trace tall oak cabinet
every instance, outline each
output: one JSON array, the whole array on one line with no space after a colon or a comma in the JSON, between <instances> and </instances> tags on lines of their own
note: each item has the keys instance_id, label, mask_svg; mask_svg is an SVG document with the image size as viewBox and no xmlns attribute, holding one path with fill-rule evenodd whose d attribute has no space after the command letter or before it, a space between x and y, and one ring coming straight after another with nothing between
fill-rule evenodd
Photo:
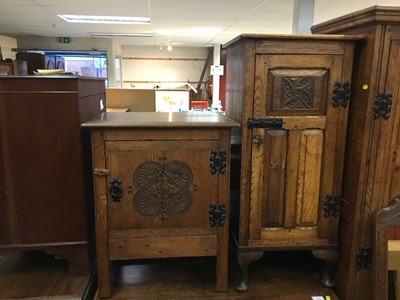
<instances>
[{"instance_id":1,"label":"tall oak cabinet","mask_svg":"<svg viewBox=\"0 0 400 300\"><path fill-rule=\"evenodd\" d=\"M349 110L349 123L346 152L345 169L343 180L343 196L346 200L341 210L340 233L341 255L337 279L337 290L341 299L369 299L372 285L371 255L372 219L373 213L378 209L388 206L388 202L400 193L400 132L399 128L400 116L400 7L374 6L312 27L313 33L344 34L355 34L365 36L365 42L357 44L355 51L354 70L352 89L352 100Z\"/></svg>"},{"instance_id":2,"label":"tall oak cabinet","mask_svg":"<svg viewBox=\"0 0 400 300\"><path fill-rule=\"evenodd\" d=\"M242 275L237 290L247 290L248 265L262 256L265 250L311 250L322 264L322 283L328 286L333 286L332 268L337 259L338 239L338 224L341 201L342 177L348 109L350 101L350 92L354 39L350 37L322 35L243 35L226 45L227 89L226 114L242 124L241 131L235 134L233 140L239 143L232 148L240 148L240 171L233 170L232 177L240 177L240 197L236 217L233 203L232 226L238 252L238 261Z\"/></svg>"}]
</instances>

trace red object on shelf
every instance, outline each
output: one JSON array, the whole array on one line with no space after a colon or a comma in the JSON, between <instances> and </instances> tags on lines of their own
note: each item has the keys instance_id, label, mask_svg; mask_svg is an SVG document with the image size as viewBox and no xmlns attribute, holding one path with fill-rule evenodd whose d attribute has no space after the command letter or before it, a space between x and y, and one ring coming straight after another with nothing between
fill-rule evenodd
<instances>
[{"instance_id":1,"label":"red object on shelf","mask_svg":"<svg viewBox=\"0 0 400 300\"><path fill-rule=\"evenodd\" d=\"M207 110L208 108L208 101L191 101L191 109L194 110Z\"/></svg>"}]
</instances>

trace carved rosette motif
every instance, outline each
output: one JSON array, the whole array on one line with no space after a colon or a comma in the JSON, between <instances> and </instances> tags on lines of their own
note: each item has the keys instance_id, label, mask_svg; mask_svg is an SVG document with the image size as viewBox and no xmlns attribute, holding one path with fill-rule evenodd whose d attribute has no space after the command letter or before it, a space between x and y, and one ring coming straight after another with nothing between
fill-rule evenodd
<instances>
[{"instance_id":1,"label":"carved rosette motif","mask_svg":"<svg viewBox=\"0 0 400 300\"><path fill-rule=\"evenodd\" d=\"M313 109L314 89L315 81L313 77L283 77L281 85L281 109Z\"/></svg>"},{"instance_id":2,"label":"carved rosette motif","mask_svg":"<svg viewBox=\"0 0 400 300\"><path fill-rule=\"evenodd\" d=\"M147 161L138 166L135 170L133 175L135 184L137 191L134 196L134 206L137 212L143 216L148 217L155 217L164 214L168 216L176 217L186 214L192 206L192 195L188 189L192 183L193 177L192 171L186 163L179 161L171 161L163 164L151 161Z\"/></svg>"}]
</instances>

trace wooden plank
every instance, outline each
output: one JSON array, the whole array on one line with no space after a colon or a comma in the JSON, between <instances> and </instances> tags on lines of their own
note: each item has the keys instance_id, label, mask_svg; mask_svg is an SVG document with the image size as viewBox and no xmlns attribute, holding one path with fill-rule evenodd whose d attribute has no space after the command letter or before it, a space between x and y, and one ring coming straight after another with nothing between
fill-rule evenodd
<instances>
[{"instance_id":1,"label":"wooden plank","mask_svg":"<svg viewBox=\"0 0 400 300\"><path fill-rule=\"evenodd\" d=\"M120 141L133 140L219 140L218 132L214 129L204 129L196 131L196 135L193 135L193 130L189 129L179 128L181 129L174 129L174 135L170 136L171 129L154 129L148 128L144 129L136 128L132 130L125 130L116 128L116 129L109 130L104 133L104 139L108 141L115 141L122 140Z\"/></svg>"},{"instance_id":2,"label":"wooden plank","mask_svg":"<svg viewBox=\"0 0 400 300\"><path fill-rule=\"evenodd\" d=\"M261 231L261 239L269 240L274 239L314 239L318 238L318 227L316 226L310 226L308 227L301 227L286 229L288 228L277 228L269 229L263 228Z\"/></svg>"},{"instance_id":3,"label":"wooden plank","mask_svg":"<svg viewBox=\"0 0 400 300\"><path fill-rule=\"evenodd\" d=\"M180 236L158 237L151 237L137 238L133 240L119 239L109 239L109 256L110 260L140 259L153 258L182 257L213 256L217 255L217 236L213 235L205 236L206 235L196 236Z\"/></svg>"}]
</instances>

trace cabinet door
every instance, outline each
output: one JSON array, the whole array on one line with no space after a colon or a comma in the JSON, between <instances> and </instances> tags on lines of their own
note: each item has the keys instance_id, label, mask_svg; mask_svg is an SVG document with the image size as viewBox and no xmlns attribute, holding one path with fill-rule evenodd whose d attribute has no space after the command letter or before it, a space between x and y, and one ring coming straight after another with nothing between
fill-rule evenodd
<instances>
[{"instance_id":1,"label":"cabinet door","mask_svg":"<svg viewBox=\"0 0 400 300\"><path fill-rule=\"evenodd\" d=\"M340 193L340 186L343 158L347 110L343 105L332 105L335 81L341 82L343 57L339 55L257 55L256 66L253 118L283 118L283 128L252 128L250 219L249 235L251 240L264 240L264 246L305 245L318 245L336 242L338 215L334 204L325 208L334 208L329 212L324 211L324 203L330 200L329 196ZM345 88L341 91L346 94ZM335 197L330 203L334 203Z\"/></svg>"},{"instance_id":2,"label":"cabinet door","mask_svg":"<svg viewBox=\"0 0 400 300\"><path fill-rule=\"evenodd\" d=\"M183 228L187 230L210 231L208 210L211 202L217 203L217 183L218 175L210 174L210 150L218 147L218 141L126 141L116 142L106 142L106 163L110 173L108 180L109 188L118 181L122 191L120 199L113 199L109 192L108 197L108 222L110 230L133 229L164 229Z\"/></svg>"},{"instance_id":3,"label":"cabinet door","mask_svg":"<svg viewBox=\"0 0 400 300\"><path fill-rule=\"evenodd\" d=\"M400 61L400 33L396 32L390 44L390 51L384 91L386 96L385 98L378 98L375 103L375 107L380 113L380 117L376 117L375 122L379 123L380 130L379 139L377 143L378 148L377 153L377 158L374 183L379 177L384 185L384 191L376 189L375 199L383 198L380 203L378 208L387 206L393 198L400 195L400 79L399 75ZM388 102L391 101L390 106Z\"/></svg>"}]
</instances>

